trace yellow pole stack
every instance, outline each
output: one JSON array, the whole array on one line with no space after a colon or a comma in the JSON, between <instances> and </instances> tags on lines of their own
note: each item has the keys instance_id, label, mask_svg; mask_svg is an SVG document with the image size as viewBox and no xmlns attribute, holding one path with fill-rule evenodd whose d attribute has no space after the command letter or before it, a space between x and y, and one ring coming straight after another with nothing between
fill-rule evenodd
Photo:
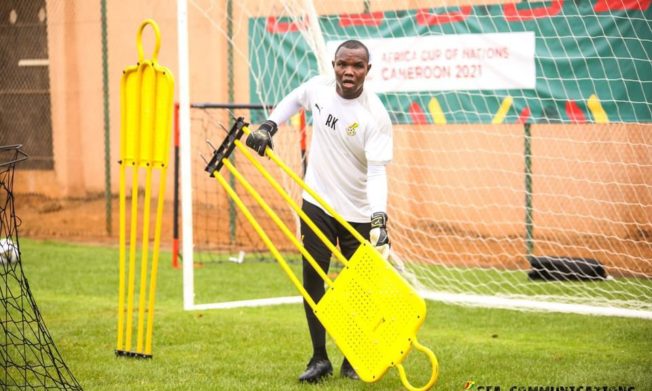
<instances>
[{"instance_id":1,"label":"yellow pole stack","mask_svg":"<svg viewBox=\"0 0 652 391\"><path fill-rule=\"evenodd\" d=\"M119 280L117 342L116 354L122 356L152 358L152 347L153 323L161 228L169 153L174 90L174 78L169 69L157 63L157 58L160 47L160 32L156 23L149 18L141 24L137 34L138 64L125 68L121 81L120 188ZM148 24L153 29L155 36L155 48L151 59L143 59L142 34ZM158 187L153 243L151 236L151 208L153 179L158 171ZM142 220L139 220L140 174L143 169L145 173ZM131 209L127 212L127 176L128 168L131 175ZM138 238L139 222L142 222L141 247L138 252ZM135 350L133 346L134 315L137 321ZM138 272L140 276L137 291L136 282ZM127 214L129 215L129 231L127 231ZM134 307L137 295L138 299L137 308ZM127 243L127 232L129 232L129 242ZM127 245L129 248L127 265ZM140 267L137 261L140 255Z\"/></svg>"}]
</instances>

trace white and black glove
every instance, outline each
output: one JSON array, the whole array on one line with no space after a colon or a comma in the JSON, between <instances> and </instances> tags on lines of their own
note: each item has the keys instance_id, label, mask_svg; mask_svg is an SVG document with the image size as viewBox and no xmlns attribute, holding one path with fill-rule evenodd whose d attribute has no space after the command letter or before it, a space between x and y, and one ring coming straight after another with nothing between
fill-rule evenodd
<instances>
[{"instance_id":1,"label":"white and black glove","mask_svg":"<svg viewBox=\"0 0 652 391\"><path fill-rule=\"evenodd\" d=\"M389 258L390 248L390 243L386 226L388 218L386 213L382 212L374 212L371 217L370 243L376 248L385 259Z\"/></svg>"},{"instance_id":2,"label":"white and black glove","mask_svg":"<svg viewBox=\"0 0 652 391\"><path fill-rule=\"evenodd\" d=\"M273 121L267 120L256 130L250 133L246 140L246 145L254 150L261 156L265 156L265 151L267 147L273 150L273 145L272 138L278 129L277 124Z\"/></svg>"}]
</instances>

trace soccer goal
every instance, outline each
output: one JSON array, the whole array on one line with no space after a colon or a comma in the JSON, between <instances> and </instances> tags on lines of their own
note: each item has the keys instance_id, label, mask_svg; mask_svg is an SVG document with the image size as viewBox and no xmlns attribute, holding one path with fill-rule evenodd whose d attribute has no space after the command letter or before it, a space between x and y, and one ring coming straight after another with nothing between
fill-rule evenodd
<instances>
[{"instance_id":1,"label":"soccer goal","mask_svg":"<svg viewBox=\"0 0 652 391\"><path fill-rule=\"evenodd\" d=\"M652 1L617 0L512 2L450 0L441 2L399 1L338 0L326 2L306 0L250 0L222 2L179 0L179 125L181 141L181 190L183 223L184 304L187 309L218 307L225 303L197 300L195 273L201 264L217 258L230 267L265 248L204 171L205 140L221 141L233 115L242 115L255 126L284 95L314 75L332 72L331 60L338 43L357 38L370 47L372 68L364 86L377 92L390 112L394 126L395 157L389 168L389 230L395 252L416 279L425 298L469 305L652 318L652 60ZM309 112L304 120L283 125L275 138L275 151L299 173L310 137L311 117ZM261 184L260 190L276 203L274 192ZM287 184L289 193L300 198L300 192ZM284 219L298 223L290 209ZM285 297L278 302L298 301L297 297ZM279 248L285 248L279 233Z\"/></svg>"}]
</instances>

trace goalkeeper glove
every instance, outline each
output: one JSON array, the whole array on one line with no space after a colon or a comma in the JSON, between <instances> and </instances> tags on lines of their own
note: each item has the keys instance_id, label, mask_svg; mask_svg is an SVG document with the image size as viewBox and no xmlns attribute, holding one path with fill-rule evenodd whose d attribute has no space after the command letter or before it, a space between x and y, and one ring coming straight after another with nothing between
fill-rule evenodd
<instances>
[{"instance_id":1,"label":"goalkeeper glove","mask_svg":"<svg viewBox=\"0 0 652 391\"><path fill-rule=\"evenodd\" d=\"M265 151L268 146L271 150L273 147L272 137L278 131L277 124L273 121L267 120L255 131L250 133L246 140L246 145L254 150L261 156L265 156Z\"/></svg>"},{"instance_id":2,"label":"goalkeeper glove","mask_svg":"<svg viewBox=\"0 0 652 391\"><path fill-rule=\"evenodd\" d=\"M390 243L386 227L386 225L388 218L386 213L382 212L374 212L371 217L370 243L378 250L386 260L389 255Z\"/></svg>"}]
</instances>

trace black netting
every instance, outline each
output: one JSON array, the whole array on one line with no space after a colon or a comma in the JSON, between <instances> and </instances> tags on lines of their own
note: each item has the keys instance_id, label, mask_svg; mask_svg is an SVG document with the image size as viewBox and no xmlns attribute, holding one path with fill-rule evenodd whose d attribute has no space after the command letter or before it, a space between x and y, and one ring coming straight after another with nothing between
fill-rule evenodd
<instances>
[{"instance_id":1,"label":"black netting","mask_svg":"<svg viewBox=\"0 0 652 391\"><path fill-rule=\"evenodd\" d=\"M82 390L80 385L67 367L46 327L29 287L27 280L23 272L18 232L19 220L15 213L15 204L12 189L16 164L27 159L19 144L10 146L0 146L0 301L2 305L0 311L0 390L22 389L49 389Z\"/></svg>"}]
</instances>

